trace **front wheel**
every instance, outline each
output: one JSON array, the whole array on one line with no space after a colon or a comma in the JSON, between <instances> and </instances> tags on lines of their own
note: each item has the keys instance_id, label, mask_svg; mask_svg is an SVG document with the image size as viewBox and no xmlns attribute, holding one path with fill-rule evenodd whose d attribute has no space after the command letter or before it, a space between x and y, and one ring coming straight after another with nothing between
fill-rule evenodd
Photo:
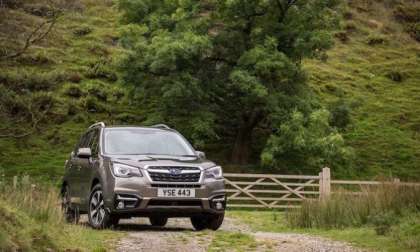
<instances>
[{"instance_id":1,"label":"front wheel","mask_svg":"<svg viewBox=\"0 0 420 252\"><path fill-rule=\"evenodd\" d=\"M104 201L103 192L99 184L94 186L91 192L89 199L88 218L90 226L96 229L101 229L111 227L109 226L118 224L119 218L110 214L105 208Z\"/></svg>"},{"instance_id":2,"label":"front wheel","mask_svg":"<svg viewBox=\"0 0 420 252\"><path fill-rule=\"evenodd\" d=\"M219 229L223 222L224 218L224 213L220 214L215 214L203 215L195 216L191 217L191 222L195 230L200 231L206 229L216 230Z\"/></svg>"}]
</instances>

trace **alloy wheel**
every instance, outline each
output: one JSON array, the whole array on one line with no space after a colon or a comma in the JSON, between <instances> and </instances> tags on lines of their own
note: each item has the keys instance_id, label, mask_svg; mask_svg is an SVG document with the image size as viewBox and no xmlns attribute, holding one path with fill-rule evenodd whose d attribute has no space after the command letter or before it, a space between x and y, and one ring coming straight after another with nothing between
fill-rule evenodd
<instances>
[{"instance_id":1,"label":"alloy wheel","mask_svg":"<svg viewBox=\"0 0 420 252\"><path fill-rule=\"evenodd\" d=\"M91 198L90 204L90 210L89 212L91 221L93 222L92 224L96 226L101 226L104 220L105 215L105 211L103 195L101 190L96 190Z\"/></svg>"}]
</instances>

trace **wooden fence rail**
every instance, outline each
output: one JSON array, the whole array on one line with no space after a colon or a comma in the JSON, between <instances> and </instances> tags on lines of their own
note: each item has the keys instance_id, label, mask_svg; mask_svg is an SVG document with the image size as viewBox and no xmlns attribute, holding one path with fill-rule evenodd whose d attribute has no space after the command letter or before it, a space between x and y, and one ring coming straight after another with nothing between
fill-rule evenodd
<instances>
[{"instance_id":1,"label":"wooden fence rail","mask_svg":"<svg viewBox=\"0 0 420 252\"><path fill-rule=\"evenodd\" d=\"M359 194L363 193L363 186L376 186L386 184L395 184L407 186L420 186L420 183L406 183L395 180L391 182L344 180L331 180L331 174L330 169L326 167L317 175L290 175L268 174L248 174L226 173L224 174L226 185L226 191L228 195L228 208L279 208L285 209L288 208L299 208L304 200L321 200L327 198L336 191L336 187L349 186L355 186L360 188L353 189L348 193L353 194Z\"/></svg>"}]
</instances>

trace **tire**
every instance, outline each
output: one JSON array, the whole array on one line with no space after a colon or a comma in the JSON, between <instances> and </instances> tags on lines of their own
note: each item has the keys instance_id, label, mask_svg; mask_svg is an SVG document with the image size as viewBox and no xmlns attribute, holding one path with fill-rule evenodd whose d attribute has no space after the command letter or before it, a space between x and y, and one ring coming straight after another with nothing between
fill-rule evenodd
<instances>
[{"instance_id":1,"label":"tire","mask_svg":"<svg viewBox=\"0 0 420 252\"><path fill-rule=\"evenodd\" d=\"M64 218L67 221L65 222L77 224L79 222L80 216L78 209L79 208L73 208L71 205L71 203L69 191L69 187L66 185L63 189L62 194L61 207L63 212Z\"/></svg>"},{"instance_id":2,"label":"tire","mask_svg":"<svg viewBox=\"0 0 420 252\"><path fill-rule=\"evenodd\" d=\"M219 229L223 222L224 218L224 213L220 214L216 214L209 216L208 228L215 231Z\"/></svg>"},{"instance_id":3,"label":"tire","mask_svg":"<svg viewBox=\"0 0 420 252\"><path fill-rule=\"evenodd\" d=\"M101 229L108 228L113 225L117 225L119 218L110 214L105 208L104 203L103 192L100 184L96 184L92 189L89 199L88 214L88 218L89 224L92 228L97 229Z\"/></svg>"},{"instance_id":4,"label":"tire","mask_svg":"<svg viewBox=\"0 0 420 252\"><path fill-rule=\"evenodd\" d=\"M153 217L149 217L149 220L152 226L161 227L165 226L167 223L168 219L167 217L151 216Z\"/></svg>"},{"instance_id":5,"label":"tire","mask_svg":"<svg viewBox=\"0 0 420 252\"><path fill-rule=\"evenodd\" d=\"M216 230L222 225L224 217L224 213L220 214L215 214L205 215L195 216L191 217L191 222L195 230L200 231L206 229Z\"/></svg>"}]
</instances>

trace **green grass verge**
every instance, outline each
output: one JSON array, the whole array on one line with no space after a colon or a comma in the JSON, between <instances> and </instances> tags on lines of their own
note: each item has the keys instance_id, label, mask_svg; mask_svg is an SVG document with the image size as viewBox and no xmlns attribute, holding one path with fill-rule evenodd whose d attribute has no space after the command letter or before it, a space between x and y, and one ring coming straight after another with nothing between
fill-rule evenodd
<instances>
[{"instance_id":1,"label":"green grass verge","mask_svg":"<svg viewBox=\"0 0 420 252\"><path fill-rule=\"evenodd\" d=\"M255 239L252 235L236 232L218 231L217 233L216 231L208 250L210 252L233 251L252 251L256 249L258 245Z\"/></svg>"},{"instance_id":2,"label":"green grass verge","mask_svg":"<svg viewBox=\"0 0 420 252\"><path fill-rule=\"evenodd\" d=\"M285 212L273 211L258 211L236 210L228 210L227 216L241 220L244 223L250 226L254 231L271 232L283 232L302 233L321 236L335 240L338 240L348 242L355 246L378 251L387 251L391 252L402 251L416 251L415 248L411 248L408 246L404 246L403 241L408 240L406 232L399 230L399 226L395 226L393 231L387 235L377 235L373 227L348 228L340 229L316 229L290 228L287 223L285 217ZM414 225L412 218L404 222L404 220L400 225L404 226L411 222ZM411 234L411 239L417 239L418 236ZM420 215L416 217L420 221Z\"/></svg>"}]
</instances>

